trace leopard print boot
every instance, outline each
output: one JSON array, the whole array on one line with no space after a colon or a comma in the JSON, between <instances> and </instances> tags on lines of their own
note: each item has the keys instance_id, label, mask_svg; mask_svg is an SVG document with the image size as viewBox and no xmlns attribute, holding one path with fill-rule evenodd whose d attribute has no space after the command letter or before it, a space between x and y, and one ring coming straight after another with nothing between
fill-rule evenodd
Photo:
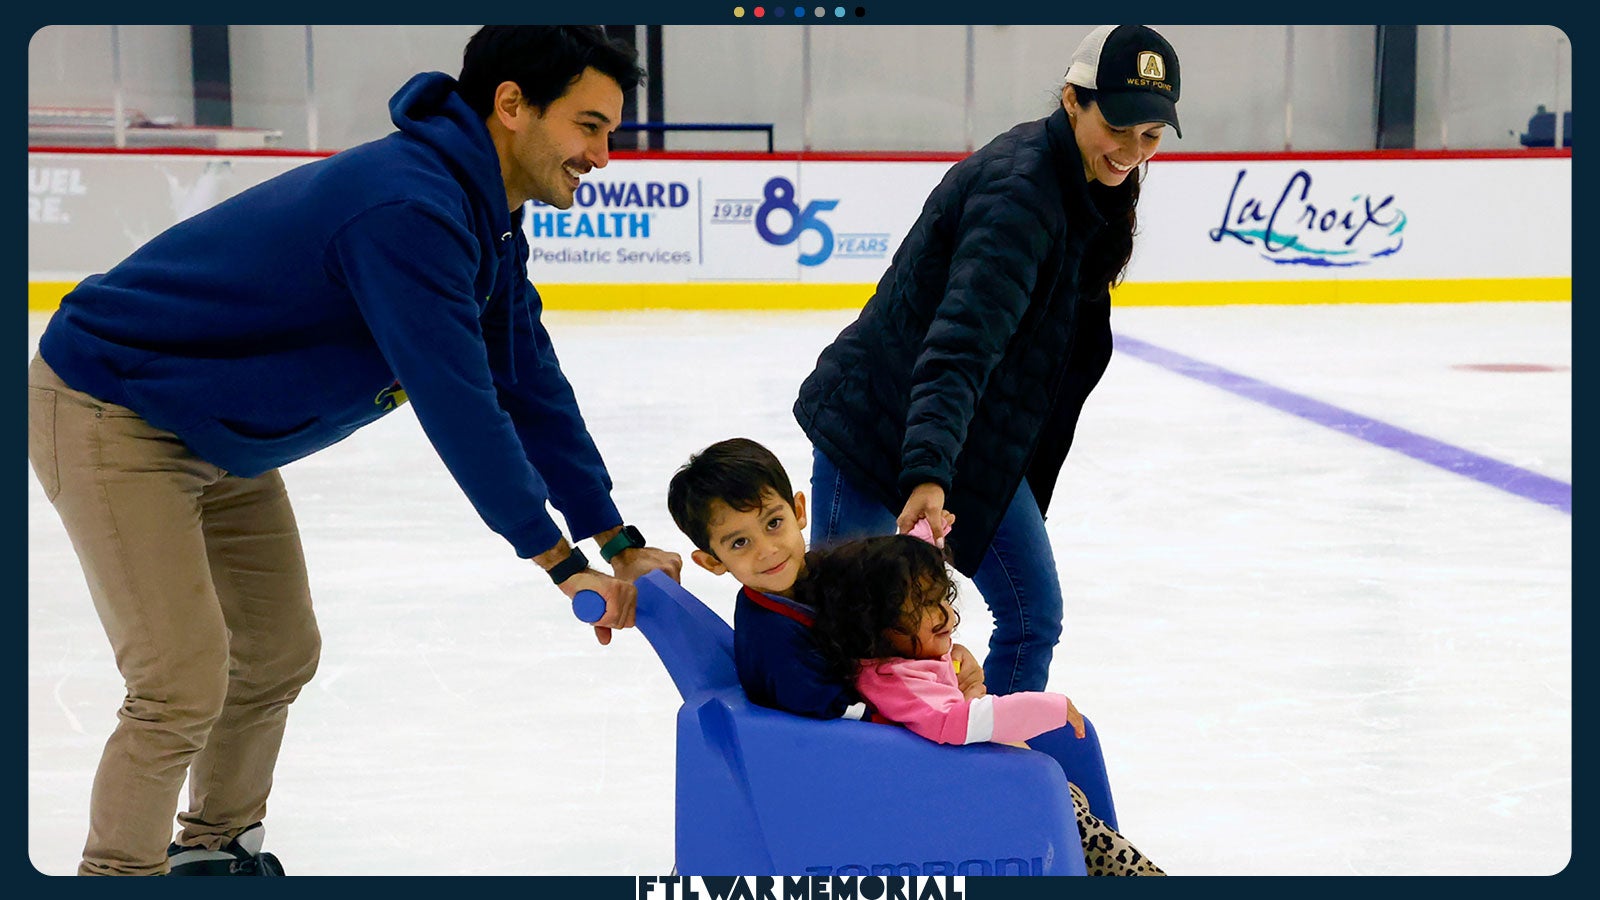
<instances>
[{"instance_id":1,"label":"leopard print boot","mask_svg":"<svg viewBox=\"0 0 1600 900\"><path fill-rule=\"evenodd\" d=\"M1087 874L1091 876L1166 876L1165 872L1148 859L1124 837L1090 812L1088 801L1080 788L1069 782L1084 852Z\"/></svg>"}]
</instances>

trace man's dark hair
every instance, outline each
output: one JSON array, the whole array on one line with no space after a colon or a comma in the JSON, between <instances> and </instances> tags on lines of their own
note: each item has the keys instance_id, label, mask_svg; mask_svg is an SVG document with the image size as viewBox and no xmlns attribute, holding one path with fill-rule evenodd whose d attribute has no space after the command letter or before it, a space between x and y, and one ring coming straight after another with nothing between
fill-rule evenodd
<instances>
[{"instance_id":1,"label":"man's dark hair","mask_svg":"<svg viewBox=\"0 0 1600 900\"><path fill-rule=\"evenodd\" d=\"M763 493L768 489L775 491L786 505L792 505L794 495L789 478L776 456L761 444L747 438L733 438L716 443L693 455L674 475L670 481L667 500L670 514L681 531L700 549L716 555L709 545L709 513L713 501L720 501L736 511L760 510Z\"/></svg>"},{"instance_id":2,"label":"man's dark hair","mask_svg":"<svg viewBox=\"0 0 1600 900\"><path fill-rule=\"evenodd\" d=\"M543 110L565 92L590 66L616 81L624 93L633 90L644 77L644 70L637 65L637 51L626 43L607 37L602 26L488 25L476 32L465 47L457 91L473 110L486 119L491 113L495 91L502 82L515 81L528 104Z\"/></svg>"}]
</instances>

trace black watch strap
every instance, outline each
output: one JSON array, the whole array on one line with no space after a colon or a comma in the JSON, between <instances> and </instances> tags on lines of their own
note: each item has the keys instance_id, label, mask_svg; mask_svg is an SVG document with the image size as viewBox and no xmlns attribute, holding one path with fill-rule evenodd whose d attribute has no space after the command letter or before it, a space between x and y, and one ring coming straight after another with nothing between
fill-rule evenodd
<instances>
[{"instance_id":1,"label":"black watch strap","mask_svg":"<svg viewBox=\"0 0 1600 900\"><path fill-rule=\"evenodd\" d=\"M589 568L589 562L579 548L573 547L569 556L547 571L555 585L560 585L571 577Z\"/></svg>"},{"instance_id":2,"label":"black watch strap","mask_svg":"<svg viewBox=\"0 0 1600 900\"><path fill-rule=\"evenodd\" d=\"M646 543L642 533L633 525L623 525L621 530L601 547L600 552L603 559L608 565L616 555L625 550L645 547Z\"/></svg>"}]
</instances>

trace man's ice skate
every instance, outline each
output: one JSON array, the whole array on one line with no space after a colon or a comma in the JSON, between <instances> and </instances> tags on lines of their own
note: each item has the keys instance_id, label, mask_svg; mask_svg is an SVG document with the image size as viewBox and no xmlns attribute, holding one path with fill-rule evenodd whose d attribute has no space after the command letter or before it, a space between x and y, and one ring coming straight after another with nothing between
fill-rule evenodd
<instances>
[{"instance_id":1,"label":"man's ice skate","mask_svg":"<svg viewBox=\"0 0 1600 900\"><path fill-rule=\"evenodd\" d=\"M184 847L174 843L168 847L170 875L230 875L281 876L286 874L274 854L261 852L264 836L264 825L259 822L248 827L220 850L210 850L198 847Z\"/></svg>"}]
</instances>

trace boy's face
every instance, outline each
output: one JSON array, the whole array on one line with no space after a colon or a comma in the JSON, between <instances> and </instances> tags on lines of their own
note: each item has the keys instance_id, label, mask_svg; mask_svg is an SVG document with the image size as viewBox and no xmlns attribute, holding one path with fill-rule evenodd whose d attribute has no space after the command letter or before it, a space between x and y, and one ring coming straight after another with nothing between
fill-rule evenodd
<instances>
[{"instance_id":1,"label":"boy's face","mask_svg":"<svg viewBox=\"0 0 1600 900\"><path fill-rule=\"evenodd\" d=\"M790 594L803 566L806 547L803 529L806 524L804 494L796 493L791 503L769 487L762 492L759 509L736 510L720 500L712 502L709 518L708 543L714 553L697 549L691 554L695 562L714 574L732 573L742 585L783 597Z\"/></svg>"}]
</instances>

